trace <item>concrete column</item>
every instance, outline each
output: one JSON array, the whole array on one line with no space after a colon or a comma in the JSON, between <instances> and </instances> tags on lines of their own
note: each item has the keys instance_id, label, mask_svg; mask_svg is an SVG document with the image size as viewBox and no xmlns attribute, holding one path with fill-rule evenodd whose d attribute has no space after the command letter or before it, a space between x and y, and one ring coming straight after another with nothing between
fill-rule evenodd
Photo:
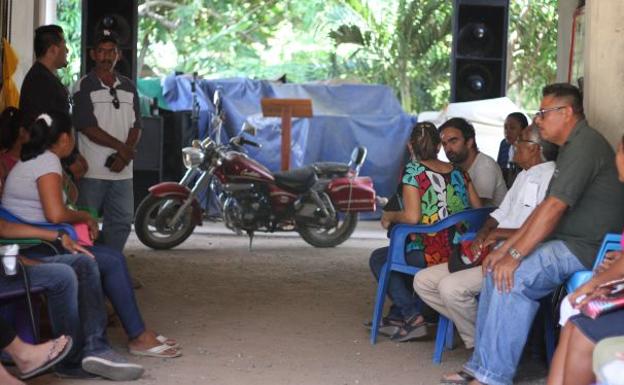
<instances>
[{"instance_id":1,"label":"concrete column","mask_svg":"<svg viewBox=\"0 0 624 385\"><path fill-rule=\"evenodd\" d=\"M587 1L585 10L587 26L584 47L584 101L585 109L588 120L592 126L604 134L607 139L614 145L624 132L624 0L600 0L598 1Z\"/></svg>"},{"instance_id":2,"label":"concrete column","mask_svg":"<svg viewBox=\"0 0 624 385\"><path fill-rule=\"evenodd\" d=\"M11 13L11 30L9 34L11 44L17 55L19 60L18 66L13 78L18 89L20 89L23 79L33 62L34 58L33 45L35 18L35 1L13 1Z\"/></svg>"},{"instance_id":3,"label":"concrete column","mask_svg":"<svg viewBox=\"0 0 624 385\"><path fill-rule=\"evenodd\" d=\"M558 24L557 29L558 33L557 52L557 74L556 76L557 82L567 82L568 75L569 57L571 43L573 23L573 15L578 5L579 1L577 0L559 0L558 7Z\"/></svg>"}]
</instances>

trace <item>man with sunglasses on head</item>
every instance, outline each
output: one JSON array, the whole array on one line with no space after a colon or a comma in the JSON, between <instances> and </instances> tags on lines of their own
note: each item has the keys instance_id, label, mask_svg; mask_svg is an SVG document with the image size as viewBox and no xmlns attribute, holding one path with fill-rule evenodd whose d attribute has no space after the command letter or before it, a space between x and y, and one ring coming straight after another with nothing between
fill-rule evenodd
<instances>
[{"instance_id":1,"label":"man with sunglasses on head","mask_svg":"<svg viewBox=\"0 0 624 385\"><path fill-rule=\"evenodd\" d=\"M115 66L120 57L117 39L111 31L104 30L98 36L93 47L90 51L90 56L95 64L93 69L76 83L74 94L74 104L73 123L79 133L78 142L81 150L88 162L89 170L79 184L78 205L88 207L102 213L103 225L98 242L122 252L130 231L134 208L133 193L133 170L132 161L141 130L140 123L139 101L135 85L128 79L115 71Z\"/></svg>"},{"instance_id":2,"label":"man with sunglasses on head","mask_svg":"<svg viewBox=\"0 0 624 385\"><path fill-rule=\"evenodd\" d=\"M620 231L624 225L624 187L618 180L613 149L601 134L589 126L584 116L580 91L572 85L560 83L546 86L543 90L543 98L534 120L543 139L560 146L555 169L545 199L503 245L486 256L482 266L485 276L478 307L474 353L461 372L444 376L442 383L461 383L497 385L511 385L532 323L539 306L539 300L549 295L576 271L590 269L605 233Z\"/></svg>"}]
</instances>

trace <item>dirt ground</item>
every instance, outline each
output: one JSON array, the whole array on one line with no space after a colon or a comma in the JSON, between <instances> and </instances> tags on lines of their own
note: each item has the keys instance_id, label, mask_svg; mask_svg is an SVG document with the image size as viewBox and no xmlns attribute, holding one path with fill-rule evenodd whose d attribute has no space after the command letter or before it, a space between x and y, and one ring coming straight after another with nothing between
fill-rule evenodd
<instances>
[{"instance_id":1,"label":"dirt ground","mask_svg":"<svg viewBox=\"0 0 624 385\"><path fill-rule=\"evenodd\" d=\"M145 286L136 292L147 326L176 339L184 346L184 356L171 360L127 356L146 367L146 373L136 384L163 385L167 384L264 385L316 385L437 384L441 374L458 369L469 353L461 346L444 354L442 365L432 365L433 332L423 341L399 344L382 337L375 346L369 344L368 333L361 323L371 317L376 284L368 269L368 257L372 249L386 245L385 235L376 222L361 222L356 233L349 241L334 249L315 249L294 235L257 236L250 252L247 238L232 235L219 223L206 225L179 247L170 251L154 251L145 247L132 235L125 251L131 271ZM521 369L521 385L543 384L544 369L534 363ZM102 384L102 380L82 381L61 380L49 374L28 382L35 385L78 384ZM125 338L120 324L109 327L109 336L115 349L125 353Z\"/></svg>"}]
</instances>

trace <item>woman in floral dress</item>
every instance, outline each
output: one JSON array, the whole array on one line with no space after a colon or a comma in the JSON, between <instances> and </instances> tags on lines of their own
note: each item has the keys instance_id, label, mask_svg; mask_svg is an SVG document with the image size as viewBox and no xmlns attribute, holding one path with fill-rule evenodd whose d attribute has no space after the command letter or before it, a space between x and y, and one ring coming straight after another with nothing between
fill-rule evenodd
<instances>
[{"instance_id":1,"label":"woman in floral dress","mask_svg":"<svg viewBox=\"0 0 624 385\"><path fill-rule=\"evenodd\" d=\"M420 224L431 224L466 209L481 207L481 203L468 175L454 165L436 159L441 147L440 136L435 126L427 121L416 124L412 131L408 145L412 158L404 168L397 193L401 196L402 211L384 211L381 220L382 227L387 228L393 223ZM384 317L380 332L391 336L393 340L403 342L426 335L425 321L420 312L422 303L412 289L412 276L393 271L390 276L387 293L393 303L388 316ZM454 227L430 234L412 234L406 248L405 260L408 264L423 268L448 261L457 234ZM388 246L372 251L369 263L374 276L378 281L381 270L387 259Z\"/></svg>"}]
</instances>

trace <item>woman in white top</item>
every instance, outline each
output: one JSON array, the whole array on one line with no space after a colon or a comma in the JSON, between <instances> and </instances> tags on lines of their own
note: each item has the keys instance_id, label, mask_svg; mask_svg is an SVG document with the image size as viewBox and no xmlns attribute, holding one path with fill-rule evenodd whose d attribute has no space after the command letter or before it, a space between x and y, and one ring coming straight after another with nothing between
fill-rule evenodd
<instances>
[{"instance_id":1,"label":"woman in white top","mask_svg":"<svg viewBox=\"0 0 624 385\"><path fill-rule=\"evenodd\" d=\"M76 223L87 223L91 240L96 240L98 235L98 224L89 213L70 209L65 203L63 188L62 169L60 160L71 153L75 144L74 134L69 117L61 113L50 113L39 116L30 129L30 141L22 146L21 161L14 166L6 180L1 204L15 215L29 222ZM123 254L107 247L95 245L86 248L95 256L94 274L100 276L103 290L115 309L129 338L129 351L134 354L170 358L181 356L181 351L177 343L146 328L137 305L131 280ZM25 254L33 258L45 256L46 250L25 250Z\"/></svg>"}]
</instances>

